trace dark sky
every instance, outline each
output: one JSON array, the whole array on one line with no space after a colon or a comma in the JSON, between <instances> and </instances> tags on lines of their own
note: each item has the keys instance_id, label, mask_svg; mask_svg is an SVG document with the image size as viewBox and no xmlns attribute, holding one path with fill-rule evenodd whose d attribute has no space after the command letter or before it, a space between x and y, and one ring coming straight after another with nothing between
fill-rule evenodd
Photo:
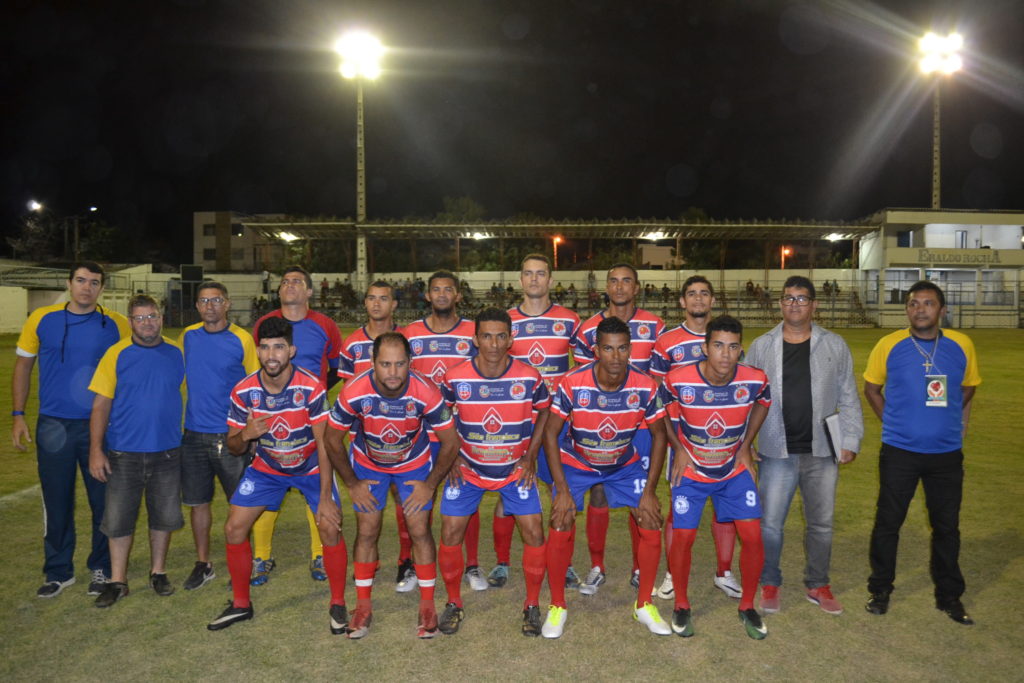
<instances>
[{"instance_id":1,"label":"dark sky","mask_svg":"<svg viewBox=\"0 0 1024 683\"><path fill-rule=\"evenodd\" d=\"M382 79L366 86L369 218L431 216L442 208L442 196L472 196L494 219L527 212L550 218L676 217L693 205L718 218L857 219L885 206L927 206L931 200L931 84L914 69L916 38L924 29L959 29L966 39L965 70L943 85L943 205L951 208L1024 209L1024 3L1011 0L960 2L822 2L595 0L352 2L154 0L128 3L13 1L0 10L4 37L0 230L12 235L30 197L65 215L97 204L106 220L130 227L166 245L168 260L190 260L192 211L217 209L353 216L355 211L355 89L338 75L333 40L346 26L372 28L390 48Z\"/></svg>"}]
</instances>

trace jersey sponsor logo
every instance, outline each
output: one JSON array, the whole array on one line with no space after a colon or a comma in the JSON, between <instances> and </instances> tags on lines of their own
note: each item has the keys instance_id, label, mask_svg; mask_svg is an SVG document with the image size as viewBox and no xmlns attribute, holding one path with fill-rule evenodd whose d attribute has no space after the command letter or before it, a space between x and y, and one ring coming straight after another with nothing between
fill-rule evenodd
<instances>
[{"instance_id":1,"label":"jersey sponsor logo","mask_svg":"<svg viewBox=\"0 0 1024 683\"><path fill-rule=\"evenodd\" d=\"M479 393L481 398L488 398L490 395L490 388L484 384L479 387Z\"/></svg>"},{"instance_id":2,"label":"jersey sponsor logo","mask_svg":"<svg viewBox=\"0 0 1024 683\"><path fill-rule=\"evenodd\" d=\"M527 334L531 334L531 335L535 332L536 328L536 325L532 322L528 322L525 327Z\"/></svg>"},{"instance_id":3,"label":"jersey sponsor logo","mask_svg":"<svg viewBox=\"0 0 1024 683\"><path fill-rule=\"evenodd\" d=\"M715 399L715 395L714 390L710 389L706 389L702 394L703 401L706 403L712 403Z\"/></svg>"},{"instance_id":4,"label":"jersey sponsor logo","mask_svg":"<svg viewBox=\"0 0 1024 683\"><path fill-rule=\"evenodd\" d=\"M744 386L740 386L735 389L734 394L734 400L738 403L746 403L750 396L750 391Z\"/></svg>"},{"instance_id":5,"label":"jersey sponsor logo","mask_svg":"<svg viewBox=\"0 0 1024 683\"><path fill-rule=\"evenodd\" d=\"M510 389L510 394L512 398L516 400L520 400L524 398L526 394L526 389L525 385L519 382L515 382Z\"/></svg>"},{"instance_id":6,"label":"jersey sponsor logo","mask_svg":"<svg viewBox=\"0 0 1024 683\"><path fill-rule=\"evenodd\" d=\"M490 434L494 434L499 433L503 425L501 418L496 409L492 407L485 413L482 424L485 431Z\"/></svg>"},{"instance_id":7,"label":"jersey sponsor logo","mask_svg":"<svg viewBox=\"0 0 1024 683\"><path fill-rule=\"evenodd\" d=\"M431 340L428 344L429 351L433 353L437 352L439 348L439 344L437 340Z\"/></svg>"},{"instance_id":8,"label":"jersey sponsor logo","mask_svg":"<svg viewBox=\"0 0 1024 683\"><path fill-rule=\"evenodd\" d=\"M598 435L605 441L610 441L617 435L618 431L614 421L610 418L606 418L599 427L597 431Z\"/></svg>"},{"instance_id":9,"label":"jersey sponsor logo","mask_svg":"<svg viewBox=\"0 0 1024 683\"><path fill-rule=\"evenodd\" d=\"M702 351L701 346L698 344L691 347L691 355L695 357L699 357L702 355Z\"/></svg>"},{"instance_id":10,"label":"jersey sponsor logo","mask_svg":"<svg viewBox=\"0 0 1024 683\"><path fill-rule=\"evenodd\" d=\"M385 415L389 414L392 410L392 406L386 401L382 401L379 407L381 412Z\"/></svg>"},{"instance_id":11,"label":"jersey sponsor logo","mask_svg":"<svg viewBox=\"0 0 1024 683\"><path fill-rule=\"evenodd\" d=\"M415 401L409 400L406 404L405 409L406 415L410 417L415 416L417 411Z\"/></svg>"},{"instance_id":12,"label":"jersey sponsor logo","mask_svg":"<svg viewBox=\"0 0 1024 683\"><path fill-rule=\"evenodd\" d=\"M680 397L683 403L688 405L694 402L696 398L696 393L694 389L690 386L686 386L681 389L680 393Z\"/></svg>"},{"instance_id":13,"label":"jersey sponsor logo","mask_svg":"<svg viewBox=\"0 0 1024 683\"><path fill-rule=\"evenodd\" d=\"M629 408L634 409L638 408L640 404L640 398L637 392L630 392L627 398L626 403Z\"/></svg>"},{"instance_id":14,"label":"jersey sponsor logo","mask_svg":"<svg viewBox=\"0 0 1024 683\"><path fill-rule=\"evenodd\" d=\"M258 408L261 406L262 398L262 394L260 390L251 390L250 393L250 401L253 407Z\"/></svg>"},{"instance_id":15,"label":"jersey sponsor logo","mask_svg":"<svg viewBox=\"0 0 1024 683\"><path fill-rule=\"evenodd\" d=\"M597 404L599 408L603 408L607 407L608 401L606 397L602 394L597 395Z\"/></svg>"},{"instance_id":16,"label":"jersey sponsor logo","mask_svg":"<svg viewBox=\"0 0 1024 683\"><path fill-rule=\"evenodd\" d=\"M649 325L642 324L637 327L637 332L638 336L642 339L646 339L650 338L651 332Z\"/></svg>"},{"instance_id":17,"label":"jersey sponsor logo","mask_svg":"<svg viewBox=\"0 0 1024 683\"><path fill-rule=\"evenodd\" d=\"M423 349L422 341L418 339L413 339L415 340L411 340L410 345L412 351L414 355L420 355Z\"/></svg>"},{"instance_id":18,"label":"jersey sponsor logo","mask_svg":"<svg viewBox=\"0 0 1024 683\"><path fill-rule=\"evenodd\" d=\"M561 322L555 322L552 328L553 333L558 336L566 336L567 330L566 325Z\"/></svg>"},{"instance_id":19,"label":"jersey sponsor logo","mask_svg":"<svg viewBox=\"0 0 1024 683\"><path fill-rule=\"evenodd\" d=\"M578 393L577 399L578 405L582 408L587 408L590 404L590 392L586 390L583 390Z\"/></svg>"},{"instance_id":20,"label":"jersey sponsor logo","mask_svg":"<svg viewBox=\"0 0 1024 683\"><path fill-rule=\"evenodd\" d=\"M444 493L446 500L455 500L459 498L461 491L459 487L447 486L446 485Z\"/></svg>"},{"instance_id":21,"label":"jersey sponsor logo","mask_svg":"<svg viewBox=\"0 0 1024 683\"><path fill-rule=\"evenodd\" d=\"M682 360L684 357L684 352L681 348L677 348L673 350L672 355L673 360L677 362Z\"/></svg>"},{"instance_id":22,"label":"jersey sponsor logo","mask_svg":"<svg viewBox=\"0 0 1024 683\"><path fill-rule=\"evenodd\" d=\"M255 490L255 486L253 481L245 477L239 485L238 489L238 493L243 496L247 496L252 494Z\"/></svg>"},{"instance_id":23,"label":"jersey sponsor logo","mask_svg":"<svg viewBox=\"0 0 1024 683\"><path fill-rule=\"evenodd\" d=\"M291 430L286 420L280 416L276 416L272 422L269 431L272 436L279 441L286 440L291 433Z\"/></svg>"},{"instance_id":24,"label":"jersey sponsor logo","mask_svg":"<svg viewBox=\"0 0 1024 683\"><path fill-rule=\"evenodd\" d=\"M444 406L441 413L441 421L448 421L451 417L452 414L450 409L446 406Z\"/></svg>"},{"instance_id":25,"label":"jersey sponsor logo","mask_svg":"<svg viewBox=\"0 0 1024 683\"><path fill-rule=\"evenodd\" d=\"M539 343L535 343L530 349L528 356L528 360L532 365L537 366L543 363L545 359L545 355L543 347Z\"/></svg>"},{"instance_id":26,"label":"jersey sponsor logo","mask_svg":"<svg viewBox=\"0 0 1024 683\"><path fill-rule=\"evenodd\" d=\"M470 349L470 343L466 340L459 340L456 344L455 348L457 353L461 355L465 355L469 353Z\"/></svg>"},{"instance_id":27,"label":"jersey sponsor logo","mask_svg":"<svg viewBox=\"0 0 1024 683\"><path fill-rule=\"evenodd\" d=\"M431 379L435 384L440 385L443 379L446 369L444 363L439 361L433 368L430 374Z\"/></svg>"},{"instance_id":28,"label":"jersey sponsor logo","mask_svg":"<svg viewBox=\"0 0 1024 683\"><path fill-rule=\"evenodd\" d=\"M401 439L401 435L399 431L394 425L389 423L385 426L380 435L380 440L384 443L390 445L396 445Z\"/></svg>"},{"instance_id":29,"label":"jersey sponsor logo","mask_svg":"<svg viewBox=\"0 0 1024 683\"><path fill-rule=\"evenodd\" d=\"M675 514L684 515L689 511L690 505L686 496L682 495L679 495L674 498L673 505L673 510Z\"/></svg>"},{"instance_id":30,"label":"jersey sponsor logo","mask_svg":"<svg viewBox=\"0 0 1024 683\"><path fill-rule=\"evenodd\" d=\"M705 425L705 430L708 435L714 438L722 436L726 430L726 422L716 410L709 418Z\"/></svg>"},{"instance_id":31,"label":"jersey sponsor logo","mask_svg":"<svg viewBox=\"0 0 1024 683\"><path fill-rule=\"evenodd\" d=\"M293 404L297 407L303 406L305 402L305 396L301 390L294 390L292 398Z\"/></svg>"},{"instance_id":32,"label":"jersey sponsor logo","mask_svg":"<svg viewBox=\"0 0 1024 683\"><path fill-rule=\"evenodd\" d=\"M457 394L460 399L465 401L469 399L472 394L471 386L467 383L463 382L457 385Z\"/></svg>"},{"instance_id":33,"label":"jersey sponsor logo","mask_svg":"<svg viewBox=\"0 0 1024 683\"><path fill-rule=\"evenodd\" d=\"M371 412L373 405L372 400L368 398L364 398L361 402L360 410L364 414L368 414Z\"/></svg>"},{"instance_id":34,"label":"jersey sponsor logo","mask_svg":"<svg viewBox=\"0 0 1024 683\"><path fill-rule=\"evenodd\" d=\"M266 404L268 408L274 408L277 402L275 398L272 396L267 396L266 399Z\"/></svg>"}]
</instances>

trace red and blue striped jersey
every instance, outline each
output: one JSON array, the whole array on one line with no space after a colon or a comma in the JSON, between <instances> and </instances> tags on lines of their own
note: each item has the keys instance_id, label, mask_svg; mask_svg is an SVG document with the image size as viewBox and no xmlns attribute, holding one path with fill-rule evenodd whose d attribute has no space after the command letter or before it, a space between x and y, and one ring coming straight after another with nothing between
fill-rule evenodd
<instances>
[{"instance_id":1,"label":"red and blue striped jersey","mask_svg":"<svg viewBox=\"0 0 1024 683\"><path fill-rule=\"evenodd\" d=\"M693 363L673 368L666 377L663 387L673 403L673 425L681 443L696 464L696 469L691 465L686 469L685 476L698 481L711 482L728 479L746 469L736 465L735 456L746 432L748 418L755 401L767 407L771 404L770 389L767 376L762 370L740 363L733 377L727 384L721 386L709 384L700 371L700 363Z\"/></svg>"},{"instance_id":2,"label":"red and blue striped jersey","mask_svg":"<svg viewBox=\"0 0 1024 683\"><path fill-rule=\"evenodd\" d=\"M699 361L705 358L702 347L706 335L693 332L686 327L685 323L664 334L659 336L654 346L651 359L650 374L658 378L664 378L670 370L679 365Z\"/></svg>"},{"instance_id":3,"label":"red and blue striped jersey","mask_svg":"<svg viewBox=\"0 0 1024 683\"><path fill-rule=\"evenodd\" d=\"M311 427L327 419L327 393L323 383L311 373L300 367L294 366L294 372L287 386L280 393L272 393L262 384L259 370L247 376L232 389L230 410L227 422L229 427L244 428L250 412L255 418L268 418L269 431L257 439L252 468L265 473L281 475L311 475L319 472L316 441Z\"/></svg>"},{"instance_id":4,"label":"red and blue striped jersey","mask_svg":"<svg viewBox=\"0 0 1024 683\"><path fill-rule=\"evenodd\" d=\"M372 352L374 340L368 336L365 325L352 332L345 340L341 347L339 363L337 374L341 380L346 381L373 367ZM402 333L401 326L394 325L391 331Z\"/></svg>"},{"instance_id":5,"label":"red and blue striped jersey","mask_svg":"<svg viewBox=\"0 0 1024 683\"><path fill-rule=\"evenodd\" d=\"M412 353L411 369L432 380L435 385L440 385L447 370L451 367L468 358L474 357L478 352L472 340L475 334L475 325L473 321L461 317L459 321L450 331L438 333L430 329L424 318L409 324L402 330L402 334L409 340Z\"/></svg>"},{"instance_id":6,"label":"red and blue striped jersey","mask_svg":"<svg viewBox=\"0 0 1024 683\"><path fill-rule=\"evenodd\" d=\"M317 311L309 310L305 318L299 321L289 321L293 328L293 344L296 348L296 355L292 360L294 365L305 369L317 377L326 385L329 373L336 372L339 364L339 356L342 343L342 338L336 323L329 317ZM254 341L258 349L260 341L258 331L260 323L267 318L276 317L283 318L282 310L278 309L265 314L257 321L253 329Z\"/></svg>"},{"instance_id":7,"label":"red and blue striped jersey","mask_svg":"<svg viewBox=\"0 0 1024 683\"><path fill-rule=\"evenodd\" d=\"M344 433L352 430L351 453L353 460L370 469L383 472L398 473L414 470L430 460L430 452L426 426L436 431L453 428L452 415L437 386L414 371L410 371L407 390L400 397L388 398L381 395L374 382L374 370L370 369L345 384L329 413L330 426Z\"/></svg>"},{"instance_id":8,"label":"red and blue striped jersey","mask_svg":"<svg viewBox=\"0 0 1024 683\"><path fill-rule=\"evenodd\" d=\"M519 461L529 448L537 414L551 404L551 398L545 383L536 369L518 360L513 359L502 376L492 378L481 375L474 360L464 362L448 370L440 387L445 400L454 407L456 426L459 434L462 475L469 481L483 488L494 490L508 484L518 476L516 470Z\"/></svg>"},{"instance_id":9,"label":"red and blue striped jersey","mask_svg":"<svg viewBox=\"0 0 1024 683\"><path fill-rule=\"evenodd\" d=\"M632 317L626 323L630 326L631 338L630 359L633 366L646 373L650 371L651 359L654 345L665 329L665 324L661 318L641 308L636 308ZM608 316L602 311L590 318L582 324L574 340L574 356L578 362L589 362L595 359L593 350L596 340L597 325Z\"/></svg>"},{"instance_id":10,"label":"red and blue striped jersey","mask_svg":"<svg viewBox=\"0 0 1024 683\"><path fill-rule=\"evenodd\" d=\"M509 352L512 357L530 365L538 371L547 384L549 392L553 393L558 381L570 368L570 353L573 337L580 326L580 318L575 312L560 305L553 304L539 316L527 316L518 306L508 310L512 323L513 344Z\"/></svg>"},{"instance_id":11,"label":"red and blue striped jersey","mask_svg":"<svg viewBox=\"0 0 1024 683\"><path fill-rule=\"evenodd\" d=\"M560 443L562 465L590 471L610 471L638 460L640 456L633 445L633 437L637 430L667 416L657 381L631 365L622 386L617 391L607 392L599 387L595 374L596 364L592 363L574 369L564 376L552 401L551 413L565 419L570 428L563 432Z\"/></svg>"}]
</instances>

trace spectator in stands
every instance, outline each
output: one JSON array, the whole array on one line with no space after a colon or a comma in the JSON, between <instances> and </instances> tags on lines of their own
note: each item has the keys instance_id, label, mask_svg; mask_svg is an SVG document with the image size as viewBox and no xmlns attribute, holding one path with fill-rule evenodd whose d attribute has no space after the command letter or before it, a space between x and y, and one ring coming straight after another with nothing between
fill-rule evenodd
<instances>
[{"instance_id":1,"label":"spectator in stands","mask_svg":"<svg viewBox=\"0 0 1024 683\"><path fill-rule=\"evenodd\" d=\"M753 298L755 295L755 287L753 282L749 278L745 285L745 289L747 296Z\"/></svg>"}]
</instances>

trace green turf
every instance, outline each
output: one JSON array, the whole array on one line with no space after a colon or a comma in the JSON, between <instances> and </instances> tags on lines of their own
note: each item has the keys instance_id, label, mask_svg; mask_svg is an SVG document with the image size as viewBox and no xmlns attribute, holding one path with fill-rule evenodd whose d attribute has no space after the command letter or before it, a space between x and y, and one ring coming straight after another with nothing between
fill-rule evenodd
<instances>
[{"instance_id":1,"label":"green turf","mask_svg":"<svg viewBox=\"0 0 1024 683\"><path fill-rule=\"evenodd\" d=\"M1024 565L1022 466L1016 461L1024 412L1024 373L1018 360L1024 341L1024 330L968 330L977 345L984 382L978 390L968 439L961 561L967 581L966 606L978 625L962 628L934 609L928 567L928 525L920 493L914 502L902 534L897 582L890 613L881 619L864 613L867 547L877 489L878 422L867 409L865 444L856 462L843 468L839 487L832 569L833 589L847 611L837 618L823 613L802 597L801 513L796 500L789 520L783 562L782 612L766 617L771 635L759 643L747 638L736 616L736 603L711 586L714 553L708 531L702 530L694 550L691 590L696 637L655 637L631 620L627 523L623 512L613 512L608 547L608 582L593 599L570 593L567 631L560 641L529 640L518 635L523 586L518 539L513 546L513 576L507 588L480 593L463 590L467 617L458 635L425 642L415 640L416 595L393 592L395 540L393 515L387 514L372 633L360 643L329 635L327 619L328 586L311 581L307 572L308 534L299 498L289 498L279 522L274 553L280 565L267 585L253 590L256 619L213 635L204 625L219 612L229 595L219 526L226 511L222 500L215 503L214 546L218 578L195 593L179 589L195 558L188 528L174 535L167 568L179 591L165 599L144 588L149 555L142 535L128 567L132 596L108 610L96 610L86 592L82 533L78 550L79 582L53 601L33 597L41 579L41 520L34 455L16 453L10 445L9 393L0 402L4 474L0 482L0 511L7 540L0 575L4 598L0 613L0 680L190 680L417 679L595 679L660 680L691 678L710 680L1022 680ZM883 330L844 330L859 370ZM7 383L13 361L14 336L0 336L0 375ZM480 549L484 566L494 561L486 521ZM581 528L575 559L582 572L589 562ZM351 543L355 523L348 507L343 530ZM87 528L87 509L80 491L79 530ZM484 500L485 521L493 506L492 495ZM671 604L658 600L663 616L670 616ZM446 594L439 579L437 593L440 607ZM355 602L351 582L346 595Z\"/></svg>"}]
</instances>

